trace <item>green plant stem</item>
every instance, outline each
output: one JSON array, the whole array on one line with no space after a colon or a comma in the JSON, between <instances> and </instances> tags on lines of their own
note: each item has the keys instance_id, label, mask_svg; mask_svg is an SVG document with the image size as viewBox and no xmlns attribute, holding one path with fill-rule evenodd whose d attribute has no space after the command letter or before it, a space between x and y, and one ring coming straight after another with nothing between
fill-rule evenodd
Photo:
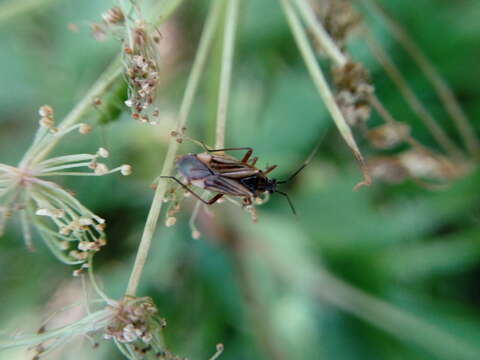
<instances>
[{"instance_id":1,"label":"green plant stem","mask_svg":"<svg viewBox=\"0 0 480 360\"><path fill-rule=\"evenodd\" d=\"M361 0L362 4L371 12L381 18L386 26L424 73L427 79L432 85L437 94L456 126L465 143L468 150L471 155L478 156L480 145L478 138L469 120L446 81L440 74L433 64L429 60L403 27L396 21L374 0Z\"/></svg>"},{"instance_id":2,"label":"green plant stem","mask_svg":"<svg viewBox=\"0 0 480 360\"><path fill-rule=\"evenodd\" d=\"M188 115L191 109L201 75L203 71L219 19L221 2L216 1L212 3L206 23L203 30L198 48L190 75L188 79L186 88L178 115L177 132L181 132L187 121ZM137 253L126 291L125 295L130 296L135 296L143 269L147 258L162 206L164 196L168 185L167 180L157 181L157 186ZM172 137L170 141L162 170L161 175L170 175L173 169L175 157L179 146L177 139Z\"/></svg>"},{"instance_id":3,"label":"green plant stem","mask_svg":"<svg viewBox=\"0 0 480 360\"><path fill-rule=\"evenodd\" d=\"M443 129L439 126L437 121L420 101L416 95L408 85L405 79L392 60L372 36L367 29L364 29L365 39L372 53L398 88L414 113L418 116L431 133L433 137L446 153L457 159L462 159L464 157L461 151L456 145L447 135Z\"/></svg>"},{"instance_id":4,"label":"green plant stem","mask_svg":"<svg viewBox=\"0 0 480 360\"><path fill-rule=\"evenodd\" d=\"M225 139L226 121L230 88L234 51L235 37L237 25L239 4L239 0L229 0L226 10L225 21L225 27L223 41L220 78L220 83L218 97L216 124L216 135L215 148L225 148Z\"/></svg>"},{"instance_id":5,"label":"green plant stem","mask_svg":"<svg viewBox=\"0 0 480 360\"><path fill-rule=\"evenodd\" d=\"M122 71L121 63L119 57L117 57L95 83L83 98L64 119L58 126L59 132L79 122L82 117L89 111L92 109L93 100L98 97L101 97L109 88L112 83L121 75ZM27 166L32 163L37 163L43 160L53 149L60 140L61 136L57 139L49 142L45 146L43 140L28 150L20 163L19 167Z\"/></svg>"},{"instance_id":6,"label":"green plant stem","mask_svg":"<svg viewBox=\"0 0 480 360\"><path fill-rule=\"evenodd\" d=\"M306 33L299 19L291 5L289 0L280 0L284 11L298 47L300 51L314 83L318 91L333 119L337 127L345 141L352 151L360 166L364 178L362 182L358 183L355 187L356 190L361 186L370 184L371 180L364 160L352 134L351 130L346 122L342 113L337 104L315 56L314 52L310 44Z\"/></svg>"}]
</instances>

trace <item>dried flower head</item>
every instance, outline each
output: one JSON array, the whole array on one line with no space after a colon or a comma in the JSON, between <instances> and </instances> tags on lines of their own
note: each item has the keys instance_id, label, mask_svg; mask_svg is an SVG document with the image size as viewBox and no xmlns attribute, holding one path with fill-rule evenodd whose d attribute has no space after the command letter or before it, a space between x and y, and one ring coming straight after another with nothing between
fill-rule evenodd
<instances>
[{"instance_id":1,"label":"dried flower head","mask_svg":"<svg viewBox=\"0 0 480 360\"><path fill-rule=\"evenodd\" d=\"M419 149L410 149L393 156L380 156L371 158L368 162L369 168L374 178L391 183L399 183L408 178L441 181L449 180L464 174L467 170L463 164L455 164L446 157L435 154Z\"/></svg>"},{"instance_id":2,"label":"dried flower head","mask_svg":"<svg viewBox=\"0 0 480 360\"><path fill-rule=\"evenodd\" d=\"M333 81L337 89L336 100L346 120L351 127L361 123L365 123L370 116L371 111L369 101L369 96L373 93L374 89L371 83L367 70L359 63L350 62L341 67L333 67L332 71Z\"/></svg>"},{"instance_id":3,"label":"dried flower head","mask_svg":"<svg viewBox=\"0 0 480 360\"><path fill-rule=\"evenodd\" d=\"M158 312L151 299L146 297L142 298L134 298L126 297L121 301L110 306L112 314L110 321L105 328L104 339L114 339L121 343L131 343L139 340L148 345L154 338L154 331L162 329L167 325L164 319L155 318Z\"/></svg>"},{"instance_id":4,"label":"dried flower head","mask_svg":"<svg viewBox=\"0 0 480 360\"><path fill-rule=\"evenodd\" d=\"M366 137L370 143L374 148L381 149L389 149L394 147L398 145L404 141L408 137L410 133L410 128L407 124L403 123L395 122L397 123L389 123L367 130Z\"/></svg>"},{"instance_id":5,"label":"dried flower head","mask_svg":"<svg viewBox=\"0 0 480 360\"><path fill-rule=\"evenodd\" d=\"M122 25L125 19L123 12L118 6L115 6L102 14L102 17L105 23L110 26Z\"/></svg>"},{"instance_id":6,"label":"dried flower head","mask_svg":"<svg viewBox=\"0 0 480 360\"><path fill-rule=\"evenodd\" d=\"M91 256L106 244L104 229L105 225L105 220L92 212L76 199L72 193L56 183L44 179L51 176L88 176L103 175L115 172L120 172L124 166L109 171L105 164L97 163L98 157L108 157L108 151L101 147L96 154L79 154L67 155L44 159L45 155L44 151L68 133L84 128L86 124L78 124L65 128L61 127L54 132L51 127L39 126L34 142L17 167L0 163L0 236L7 219L14 212L19 212L24 236L28 248L33 248L31 241L30 225L33 225L56 257L68 264L85 264ZM48 106L42 106L38 112L43 119L49 119L53 121L53 109ZM83 168L89 171L71 171L77 168Z\"/></svg>"},{"instance_id":7,"label":"dried flower head","mask_svg":"<svg viewBox=\"0 0 480 360\"><path fill-rule=\"evenodd\" d=\"M356 28L360 22L361 18L359 14L353 9L349 0L329 0L316 1L312 2L318 18L325 28L327 32L335 42L340 49L344 49L348 37Z\"/></svg>"},{"instance_id":8,"label":"dried flower head","mask_svg":"<svg viewBox=\"0 0 480 360\"><path fill-rule=\"evenodd\" d=\"M58 329L48 330L45 325L34 335L14 336L10 342L2 345L9 347L28 345L35 349L36 356L41 356L71 341L76 337L83 336L91 340L101 334L104 339L113 340L121 352L128 358L134 360L139 358L180 360L184 358L176 356L164 348L160 338L160 333L166 326L165 319L158 317L158 311L151 299L147 297L126 297L119 301L104 298L106 305L98 310L90 312L79 320ZM217 349L217 353L221 353L222 348ZM94 346L98 346L98 342L94 342Z\"/></svg>"}]
</instances>

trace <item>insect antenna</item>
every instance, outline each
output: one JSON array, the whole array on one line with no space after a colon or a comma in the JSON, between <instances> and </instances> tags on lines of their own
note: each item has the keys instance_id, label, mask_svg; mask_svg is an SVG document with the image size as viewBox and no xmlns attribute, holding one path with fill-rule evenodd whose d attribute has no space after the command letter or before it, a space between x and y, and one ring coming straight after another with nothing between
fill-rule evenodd
<instances>
[{"instance_id":1,"label":"insect antenna","mask_svg":"<svg viewBox=\"0 0 480 360\"><path fill-rule=\"evenodd\" d=\"M294 178L309 164L307 163L303 163L301 167L294 172L287 180L279 181L278 180L277 184L282 184L290 182Z\"/></svg>"},{"instance_id":2,"label":"insect antenna","mask_svg":"<svg viewBox=\"0 0 480 360\"><path fill-rule=\"evenodd\" d=\"M287 200L291 208L292 212L296 217L297 214L295 208L288 195L289 194L280 191L276 191L276 193L278 193L286 197Z\"/></svg>"}]
</instances>

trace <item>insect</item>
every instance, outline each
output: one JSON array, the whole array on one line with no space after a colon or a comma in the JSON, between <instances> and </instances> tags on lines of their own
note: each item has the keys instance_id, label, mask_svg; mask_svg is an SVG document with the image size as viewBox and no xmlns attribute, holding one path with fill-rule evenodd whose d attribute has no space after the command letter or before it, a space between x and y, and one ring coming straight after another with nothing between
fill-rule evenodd
<instances>
[{"instance_id":1,"label":"insect","mask_svg":"<svg viewBox=\"0 0 480 360\"><path fill-rule=\"evenodd\" d=\"M255 165L258 159L257 157L250 158L254 150L249 147L243 147L219 149L209 149L205 147L206 152L203 153L183 155L176 160L176 167L178 171L185 179L185 183L173 176L161 176L161 178L167 178L175 181L199 200L208 205L212 205L225 195L228 195L242 198L244 206L252 205L254 199L258 198L265 193L277 193L285 196L290 206L293 213L296 214L295 208L287 194L277 189L277 185L286 183L292 180L307 164L303 164L297 171L292 174L288 180L282 181L268 178L267 175L278 166L273 165L264 170L258 169ZM188 187L188 185L193 185L197 187L218 193L208 200L205 200ZM223 151L247 151L240 160L225 154L214 155Z\"/></svg>"}]
</instances>

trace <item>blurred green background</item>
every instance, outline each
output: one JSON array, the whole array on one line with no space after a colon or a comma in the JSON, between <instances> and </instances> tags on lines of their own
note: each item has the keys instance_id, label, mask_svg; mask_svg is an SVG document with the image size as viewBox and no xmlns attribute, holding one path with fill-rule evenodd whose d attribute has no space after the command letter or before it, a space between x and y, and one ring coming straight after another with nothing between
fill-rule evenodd
<instances>
[{"instance_id":1,"label":"blurred green background","mask_svg":"<svg viewBox=\"0 0 480 360\"><path fill-rule=\"evenodd\" d=\"M211 206L212 216L202 210L197 223L203 237L192 240L188 223L193 205L191 198L183 203L175 227L164 228L162 215L138 294L152 296L168 325L164 333L171 352L194 359L208 359L219 341L225 345L224 359L480 359L480 328L480 199L478 170L456 181L444 191L430 192L409 182L397 185L376 183L357 192L351 192L361 175L320 100L295 45L277 0L244 0L241 5L230 108L227 126L227 146L253 146L261 166L279 164L273 175L284 179L298 167L321 138L322 144L313 162L287 189L300 216L294 218L284 198L273 195L268 203L258 208L259 222L252 223L247 213L228 203ZM57 154L93 152L101 145L111 150L110 164L130 163L135 172L127 179L116 174L99 178L74 178L61 180L86 206L107 220L108 245L95 257L96 275L112 299L123 295L153 193L149 186L161 168L168 139L206 12L206 1L186 0L174 18L160 28L165 41L162 95L162 123L155 127L136 123L126 113L105 125L98 124L99 113L92 109L87 118L96 128L89 136L72 135L55 150ZM15 165L30 143L37 124L37 108L44 104L52 105L58 121L78 102L120 49L114 39L99 44L89 35L89 27L114 2L55 0L10 17L0 18L0 162ZM480 24L480 3L475 0L424 0L416 1L384 0L383 4L407 29L449 82L477 131L480 112L478 71ZM51 308L82 300L80 279L71 279L71 268L58 262L39 239L35 239L36 253L25 250L17 219L13 218L0 242L0 318L3 333L35 331ZM411 125L413 134L425 144L435 146L425 129L408 108L402 96L373 59L361 39L353 37L347 47L370 70L378 95L397 118ZM408 81L450 134L454 129L424 77L376 19L366 15L367 25L398 65ZM201 90L192 112L187 134L213 144L219 47L218 43L202 80ZM49 357L65 359L118 359L122 356L106 341L94 350L84 339ZM24 349L0 354L1 359L26 359ZM373 152L358 135L359 146L366 155ZM182 146L180 152L197 151L190 145ZM76 24L78 32L69 30L69 24ZM1 9L13 2L1 1ZM370 124L380 123L374 114Z\"/></svg>"}]
</instances>

